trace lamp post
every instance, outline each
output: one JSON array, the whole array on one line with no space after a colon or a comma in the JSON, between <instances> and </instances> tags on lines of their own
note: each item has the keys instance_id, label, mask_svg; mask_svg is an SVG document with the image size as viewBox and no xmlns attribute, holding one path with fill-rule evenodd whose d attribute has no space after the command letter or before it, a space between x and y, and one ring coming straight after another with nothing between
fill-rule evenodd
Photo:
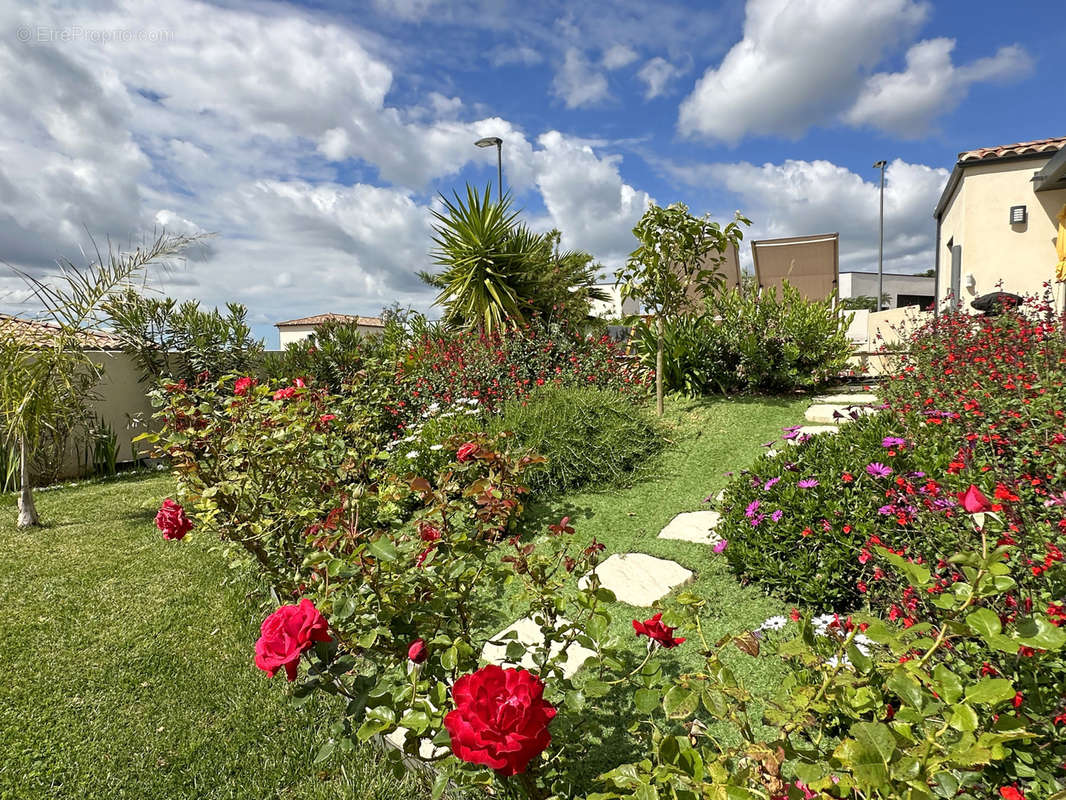
<instances>
[{"instance_id":1,"label":"lamp post","mask_svg":"<svg viewBox=\"0 0 1066 800\"><path fill-rule=\"evenodd\" d=\"M488 137L477 140L475 143L476 146L482 148L494 146L497 148L498 162L498 188L499 198L502 203L502 139L498 137Z\"/></svg>"},{"instance_id":2,"label":"lamp post","mask_svg":"<svg viewBox=\"0 0 1066 800\"><path fill-rule=\"evenodd\" d=\"M884 180L886 161L882 159L873 165L873 168L880 169L880 210L879 235L878 289L876 307L878 311L882 310L883 286L883 250L884 228Z\"/></svg>"}]
</instances>

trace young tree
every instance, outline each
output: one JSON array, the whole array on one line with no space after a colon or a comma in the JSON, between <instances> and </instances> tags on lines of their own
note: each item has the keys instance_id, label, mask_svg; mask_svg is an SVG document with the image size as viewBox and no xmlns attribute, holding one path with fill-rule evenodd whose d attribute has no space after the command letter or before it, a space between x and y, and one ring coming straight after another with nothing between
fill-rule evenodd
<instances>
[{"instance_id":1,"label":"young tree","mask_svg":"<svg viewBox=\"0 0 1066 800\"><path fill-rule=\"evenodd\" d=\"M89 333L108 321L101 308L108 295L127 285L151 264L164 262L178 255L201 237L165 234L127 254L110 250L83 269L68 261L60 261L60 276L53 284L19 272L42 307L49 326L46 338L27 336L24 325L9 323L0 327L0 429L7 444L18 445L20 469L20 492L18 500L18 527L26 527L40 524L32 492L31 459L43 436L73 416L83 412L101 375L101 367L92 360L84 346Z\"/></svg>"},{"instance_id":2,"label":"young tree","mask_svg":"<svg viewBox=\"0 0 1066 800\"><path fill-rule=\"evenodd\" d=\"M624 267L616 272L622 298L635 298L655 320L657 344L656 361L657 414L662 417L664 410L663 365L663 327L666 320L682 315L692 302L692 292L703 294L721 289L725 279L718 270L728 248L739 243L743 237L742 225L750 225L750 221L737 212L734 219L723 228L706 215L702 218L692 215L685 203L676 203L664 208L654 205L648 208L633 231L640 244L630 255Z\"/></svg>"}]
</instances>

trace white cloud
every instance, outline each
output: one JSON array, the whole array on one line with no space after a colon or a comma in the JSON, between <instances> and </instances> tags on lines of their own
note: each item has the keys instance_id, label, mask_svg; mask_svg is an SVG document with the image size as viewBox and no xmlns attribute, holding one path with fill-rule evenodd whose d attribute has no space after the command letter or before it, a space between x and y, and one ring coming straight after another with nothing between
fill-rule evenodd
<instances>
[{"instance_id":1,"label":"white cloud","mask_svg":"<svg viewBox=\"0 0 1066 800\"><path fill-rule=\"evenodd\" d=\"M707 70L680 108L679 125L681 133L734 143L747 134L799 136L811 125L833 119L855 99L867 72L878 64L887 50L908 39L926 17L929 6L916 0L763 0L748 0L742 40L734 45L718 66Z\"/></svg>"},{"instance_id":2,"label":"white cloud","mask_svg":"<svg viewBox=\"0 0 1066 800\"><path fill-rule=\"evenodd\" d=\"M683 72L665 59L657 56L646 62L636 75L646 84L645 99L652 99L661 95L665 92L670 82Z\"/></svg>"},{"instance_id":3,"label":"white cloud","mask_svg":"<svg viewBox=\"0 0 1066 800\"><path fill-rule=\"evenodd\" d=\"M602 62L605 69L610 70L615 70L627 66L638 58L638 53L626 45L622 44L615 44L610 47L604 52Z\"/></svg>"},{"instance_id":4,"label":"white cloud","mask_svg":"<svg viewBox=\"0 0 1066 800\"><path fill-rule=\"evenodd\" d=\"M827 161L788 160L780 164L721 163L671 168L672 173L696 186L710 184L727 190L738 197L742 212L754 222L746 238L770 238L836 232L840 233L840 270L876 270L878 245L879 181L876 170L866 177ZM885 270L914 273L934 266L935 226L931 214L948 176L948 170L896 160L887 165L885 191ZM749 248L742 248L746 261L750 263Z\"/></svg>"},{"instance_id":5,"label":"white cloud","mask_svg":"<svg viewBox=\"0 0 1066 800\"><path fill-rule=\"evenodd\" d=\"M964 100L973 83L1014 79L1025 76L1031 68L1031 60L1025 51L1017 45L1001 48L994 56L977 60L967 65L955 67L951 55L955 45L955 39L936 38L916 43L907 51L905 71L896 73L879 73L870 77L855 103L845 115L846 121L857 126L868 125L904 138L917 138L929 132L938 116L957 107Z\"/></svg>"},{"instance_id":6,"label":"white cloud","mask_svg":"<svg viewBox=\"0 0 1066 800\"><path fill-rule=\"evenodd\" d=\"M555 130L539 136L537 142L541 149L535 151L536 182L553 223L564 232L564 246L591 251L609 267L618 266L635 245L631 230L654 198L623 181L618 169L620 158L616 156L598 157L589 144L568 138Z\"/></svg>"},{"instance_id":7,"label":"white cloud","mask_svg":"<svg viewBox=\"0 0 1066 800\"><path fill-rule=\"evenodd\" d=\"M573 108L594 105L608 98L608 86L606 76L594 68L579 49L572 47L567 50L562 64L553 81L553 92L563 100L567 108Z\"/></svg>"}]
</instances>

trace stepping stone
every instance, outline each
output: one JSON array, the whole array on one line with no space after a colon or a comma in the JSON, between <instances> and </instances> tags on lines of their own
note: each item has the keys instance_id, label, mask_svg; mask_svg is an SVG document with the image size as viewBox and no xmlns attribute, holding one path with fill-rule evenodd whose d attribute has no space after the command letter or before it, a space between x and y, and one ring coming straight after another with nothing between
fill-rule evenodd
<instances>
[{"instance_id":1,"label":"stepping stone","mask_svg":"<svg viewBox=\"0 0 1066 800\"><path fill-rule=\"evenodd\" d=\"M531 618L523 618L495 635L482 649L482 660L501 666L517 666L529 670L535 670L534 651L543 646L544 639L540 623ZM568 648L565 662L561 665L564 677L569 678L573 676L589 657L595 656L597 652L574 643ZM521 659L516 662L508 659L506 653L508 644L513 641L521 642L526 647L526 651ZM552 656L556 656L562 649L562 642L553 642L550 651ZM516 637L505 639L501 638L512 632L517 633ZM567 624L567 620L561 620L561 624Z\"/></svg>"},{"instance_id":2,"label":"stepping stone","mask_svg":"<svg viewBox=\"0 0 1066 800\"><path fill-rule=\"evenodd\" d=\"M817 396L812 399L812 403L819 404L871 405L875 405L879 404L879 400L875 394L867 392L857 392L855 393L849 393L833 394Z\"/></svg>"},{"instance_id":3,"label":"stepping stone","mask_svg":"<svg viewBox=\"0 0 1066 800\"><path fill-rule=\"evenodd\" d=\"M852 421L851 414L866 415L876 413L873 409L863 406L852 407L847 405L825 404L810 405L805 414L806 421L818 424L842 424ZM840 417L835 416L838 412Z\"/></svg>"},{"instance_id":4,"label":"stepping stone","mask_svg":"<svg viewBox=\"0 0 1066 800\"><path fill-rule=\"evenodd\" d=\"M726 489L722 488L717 494L714 499L715 504L720 505L724 501L726 494Z\"/></svg>"},{"instance_id":5,"label":"stepping stone","mask_svg":"<svg viewBox=\"0 0 1066 800\"><path fill-rule=\"evenodd\" d=\"M839 432L839 428L834 425L809 425L800 427L797 431L797 435L806 435L835 434ZM790 444L794 445L799 443L799 439L797 438L788 440Z\"/></svg>"},{"instance_id":6,"label":"stepping stone","mask_svg":"<svg viewBox=\"0 0 1066 800\"><path fill-rule=\"evenodd\" d=\"M649 607L676 588L693 580L695 574L675 562L640 553L613 554L596 569L602 586L611 590L619 601L638 607ZM590 577L584 576L579 583L580 588L586 588Z\"/></svg>"},{"instance_id":7,"label":"stepping stone","mask_svg":"<svg viewBox=\"0 0 1066 800\"><path fill-rule=\"evenodd\" d=\"M698 511L678 514L659 534L657 538L677 540L713 545L722 539L714 530L720 520L720 514L715 511Z\"/></svg>"},{"instance_id":8,"label":"stepping stone","mask_svg":"<svg viewBox=\"0 0 1066 800\"><path fill-rule=\"evenodd\" d=\"M877 387L876 384L842 384L837 386L828 387L824 390L829 394L856 393L862 393L875 391Z\"/></svg>"},{"instance_id":9,"label":"stepping stone","mask_svg":"<svg viewBox=\"0 0 1066 800\"><path fill-rule=\"evenodd\" d=\"M428 761L433 759L438 758L448 752L448 748L441 746L435 746L430 739L426 738L419 741L418 754L420 758ZM403 753L406 736L408 732L406 728L400 727L383 737L386 743L390 746L395 748ZM410 759L405 753L405 761Z\"/></svg>"}]
</instances>

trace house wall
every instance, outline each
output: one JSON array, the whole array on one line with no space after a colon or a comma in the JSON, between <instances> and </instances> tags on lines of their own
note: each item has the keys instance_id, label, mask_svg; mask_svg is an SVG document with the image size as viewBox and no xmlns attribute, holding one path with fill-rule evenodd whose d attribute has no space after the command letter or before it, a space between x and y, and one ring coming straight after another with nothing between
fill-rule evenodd
<instances>
[{"instance_id":1,"label":"house wall","mask_svg":"<svg viewBox=\"0 0 1066 800\"><path fill-rule=\"evenodd\" d=\"M632 298L628 298L623 303L619 287L613 284L600 284L595 287L610 295L609 301L600 301L594 300L590 302L590 315L602 319L618 319L626 316L635 315L640 312L640 306L638 301Z\"/></svg>"},{"instance_id":2,"label":"house wall","mask_svg":"<svg viewBox=\"0 0 1066 800\"><path fill-rule=\"evenodd\" d=\"M934 297L936 282L934 277L895 274L885 273L883 277L883 288L888 297L887 308L897 308L899 295L922 295ZM852 298L862 296L877 297L878 275L874 272L842 272L839 277L839 297L844 298Z\"/></svg>"},{"instance_id":3,"label":"house wall","mask_svg":"<svg viewBox=\"0 0 1066 800\"><path fill-rule=\"evenodd\" d=\"M284 350L288 344L305 340L316 330L316 326L310 325L304 325L302 326L287 326L278 329L279 333L280 349ZM368 326L360 325L356 327L360 334L366 336L376 335L381 333L381 328L374 326Z\"/></svg>"},{"instance_id":4,"label":"house wall","mask_svg":"<svg viewBox=\"0 0 1066 800\"><path fill-rule=\"evenodd\" d=\"M1066 189L1037 193L1032 189L1031 178L1051 159L1035 158L1023 160L966 166L954 196L940 219L940 278L937 288L938 299L944 300L950 288L951 244L961 245L961 304L966 309L975 297L999 290L997 284L1002 281L1002 290L1019 294L1040 294L1043 290L1043 283L1053 278L1056 259L1057 214L1066 202ZM1016 205L1026 205L1028 214L1027 224L1009 225L1009 209ZM967 278L972 275L974 279L973 289L967 287Z\"/></svg>"}]
</instances>

